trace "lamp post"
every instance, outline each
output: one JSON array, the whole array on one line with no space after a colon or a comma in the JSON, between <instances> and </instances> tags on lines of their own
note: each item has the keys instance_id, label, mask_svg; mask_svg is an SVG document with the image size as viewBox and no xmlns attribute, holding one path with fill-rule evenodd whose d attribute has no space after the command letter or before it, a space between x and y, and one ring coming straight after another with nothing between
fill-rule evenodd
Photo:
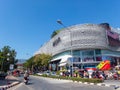
<instances>
[{"instance_id":1,"label":"lamp post","mask_svg":"<svg viewBox=\"0 0 120 90\"><path fill-rule=\"evenodd\" d=\"M11 63L9 62L10 60L9 56L10 58L10 53L7 53L7 59L8 63ZM10 69L10 65L12 64L9 64L9 70L8 68L9 71Z\"/></svg>"},{"instance_id":2,"label":"lamp post","mask_svg":"<svg viewBox=\"0 0 120 90\"><path fill-rule=\"evenodd\" d=\"M7 61L11 60L9 59L10 53L8 53L7 56Z\"/></svg>"},{"instance_id":3,"label":"lamp post","mask_svg":"<svg viewBox=\"0 0 120 90\"><path fill-rule=\"evenodd\" d=\"M72 36L71 29L67 28L62 22L61 20L57 20L57 23L61 25L65 28L70 32L70 44L71 48L70 46L70 52L71 56L73 56L72 45ZM73 57L70 59L72 59L71 62L72 60L71 72L71 78L73 75Z\"/></svg>"}]
</instances>

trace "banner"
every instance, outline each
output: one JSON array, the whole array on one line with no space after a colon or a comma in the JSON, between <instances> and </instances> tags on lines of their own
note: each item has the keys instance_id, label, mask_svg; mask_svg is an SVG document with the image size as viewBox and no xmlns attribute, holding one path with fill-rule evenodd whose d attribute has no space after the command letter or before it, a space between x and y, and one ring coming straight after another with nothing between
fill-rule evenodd
<instances>
[{"instance_id":1,"label":"banner","mask_svg":"<svg viewBox=\"0 0 120 90\"><path fill-rule=\"evenodd\" d=\"M110 65L110 61L109 60L105 60L101 62L100 62L97 67L98 69L103 70L110 70L111 66Z\"/></svg>"}]
</instances>

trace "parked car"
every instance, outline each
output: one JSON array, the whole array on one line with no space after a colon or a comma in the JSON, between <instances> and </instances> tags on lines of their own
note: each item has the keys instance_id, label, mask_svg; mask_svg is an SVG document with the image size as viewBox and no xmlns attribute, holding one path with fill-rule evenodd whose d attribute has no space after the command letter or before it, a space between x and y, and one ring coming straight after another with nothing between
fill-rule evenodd
<instances>
[{"instance_id":1,"label":"parked car","mask_svg":"<svg viewBox=\"0 0 120 90\"><path fill-rule=\"evenodd\" d=\"M0 80L4 80L7 75L7 73L0 73Z\"/></svg>"},{"instance_id":2,"label":"parked car","mask_svg":"<svg viewBox=\"0 0 120 90\"><path fill-rule=\"evenodd\" d=\"M39 72L35 74L39 75L43 75L45 73L41 72Z\"/></svg>"},{"instance_id":3,"label":"parked car","mask_svg":"<svg viewBox=\"0 0 120 90\"><path fill-rule=\"evenodd\" d=\"M50 75L50 71L44 71L43 75L44 74L45 74L49 76Z\"/></svg>"},{"instance_id":4,"label":"parked car","mask_svg":"<svg viewBox=\"0 0 120 90\"><path fill-rule=\"evenodd\" d=\"M56 76L56 72L51 72L50 75L55 76Z\"/></svg>"}]
</instances>

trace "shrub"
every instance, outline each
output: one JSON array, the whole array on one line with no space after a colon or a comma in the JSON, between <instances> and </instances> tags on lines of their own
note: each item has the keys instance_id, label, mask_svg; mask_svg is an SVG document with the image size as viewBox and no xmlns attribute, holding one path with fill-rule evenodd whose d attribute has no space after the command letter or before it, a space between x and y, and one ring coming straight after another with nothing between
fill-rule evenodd
<instances>
[{"instance_id":1,"label":"shrub","mask_svg":"<svg viewBox=\"0 0 120 90\"><path fill-rule=\"evenodd\" d=\"M57 76L49 76L45 74L41 75L43 77L54 78L59 79L70 80L79 82L83 82L96 83L100 83L104 81L100 79L90 78L85 78L75 77L71 77Z\"/></svg>"}]
</instances>

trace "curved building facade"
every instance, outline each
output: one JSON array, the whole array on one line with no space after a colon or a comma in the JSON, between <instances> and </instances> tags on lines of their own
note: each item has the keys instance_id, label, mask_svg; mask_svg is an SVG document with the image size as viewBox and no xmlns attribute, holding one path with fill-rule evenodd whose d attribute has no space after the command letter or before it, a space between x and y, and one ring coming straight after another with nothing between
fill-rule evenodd
<instances>
[{"instance_id":1,"label":"curved building facade","mask_svg":"<svg viewBox=\"0 0 120 90\"><path fill-rule=\"evenodd\" d=\"M101 61L106 59L111 61L112 65L112 66L116 65L120 63L120 35L117 33L112 31L111 27L107 23L104 23L100 24L89 24L75 25L65 28L62 30L55 36L41 47L35 54L45 53L50 54L52 54L53 58L51 61L51 63L53 70L58 70L59 68L60 67L73 64L71 65L74 67L82 68L95 67Z\"/></svg>"}]
</instances>

